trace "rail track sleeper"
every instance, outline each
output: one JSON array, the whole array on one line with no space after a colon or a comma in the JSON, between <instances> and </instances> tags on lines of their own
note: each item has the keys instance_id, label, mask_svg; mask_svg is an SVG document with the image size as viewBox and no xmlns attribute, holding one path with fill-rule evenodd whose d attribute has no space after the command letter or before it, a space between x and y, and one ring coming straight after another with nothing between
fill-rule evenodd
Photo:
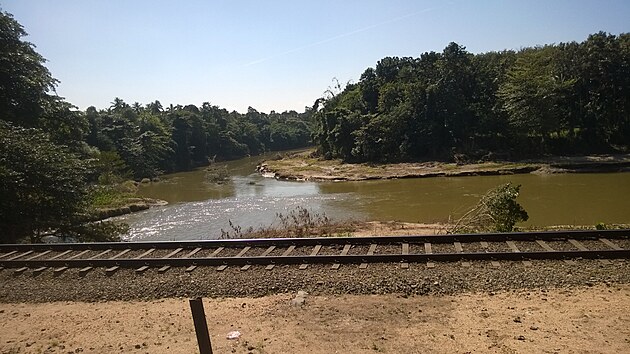
<instances>
[{"instance_id":1,"label":"rail track sleeper","mask_svg":"<svg viewBox=\"0 0 630 354\"><path fill-rule=\"evenodd\" d=\"M106 268L105 272L107 275L111 275L117 271L120 267L118 266L114 266L112 267Z\"/></svg>"},{"instance_id":2,"label":"rail track sleeper","mask_svg":"<svg viewBox=\"0 0 630 354\"><path fill-rule=\"evenodd\" d=\"M90 251L88 250L84 250L80 252L79 253L67 258L68 259L62 259L68 261L76 259L84 255Z\"/></svg>"},{"instance_id":3,"label":"rail track sleeper","mask_svg":"<svg viewBox=\"0 0 630 354\"><path fill-rule=\"evenodd\" d=\"M251 266L251 264L247 264L243 266L240 269L240 271L247 271Z\"/></svg>"},{"instance_id":4,"label":"rail track sleeper","mask_svg":"<svg viewBox=\"0 0 630 354\"><path fill-rule=\"evenodd\" d=\"M61 274L63 272L69 268L66 266L61 266L63 267L55 268L53 271L54 274L57 275Z\"/></svg>"},{"instance_id":5,"label":"rail track sleeper","mask_svg":"<svg viewBox=\"0 0 630 354\"><path fill-rule=\"evenodd\" d=\"M131 250L132 249L129 248L125 249L118 253L109 259L116 259L122 256L131 251Z\"/></svg>"},{"instance_id":6,"label":"rail track sleeper","mask_svg":"<svg viewBox=\"0 0 630 354\"><path fill-rule=\"evenodd\" d=\"M510 241L505 241L506 243L514 253L521 253L521 252L516 245L513 240L508 240ZM527 260L523 260L522 263L525 266L532 266L532 265L531 261Z\"/></svg>"},{"instance_id":7,"label":"rail track sleeper","mask_svg":"<svg viewBox=\"0 0 630 354\"><path fill-rule=\"evenodd\" d=\"M210 257L216 257L224 248L225 247L220 247L216 249L210 254Z\"/></svg>"},{"instance_id":8,"label":"rail track sleeper","mask_svg":"<svg viewBox=\"0 0 630 354\"><path fill-rule=\"evenodd\" d=\"M152 248L148 250L135 258L136 259L140 259L150 254L155 251L155 248ZM147 264L136 269L136 273L142 273L148 269L149 267Z\"/></svg>"},{"instance_id":9,"label":"rail track sleeper","mask_svg":"<svg viewBox=\"0 0 630 354\"><path fill-rule=\"evenodd\" d=\"M322 247L322 245L316 245L313 249L310 254L310 257L316 256L318 254ZM309 264L304 263L302 264L301 264L299 268L300 270L304 270L307 269L308 265Z\"/></svg>"},{"instance_id":10,"label":"rail track sleeper","mask_svg":"<svg viewBox=\"0 0 630 354\"><path fill-rule=\"evenodd\" d=\"M39 267L33 270L33 272L34 275L37 275L41 273L50 267Z\"/></svg>"},{"instance_id":11,"label":"rail track sleeper","mask_svg":"<svg viewBox=\"0 0 630 354\"><path fill-rule=\"evenodd\" d=\"M409 243L402 243L402 248L401 252L403 256L409 254ZM401 264L401 269L408 269L409 267L409 263L403 261Z\"/></svg>"},{"instance_id":12,"label":"rail track sleeper","mask_svg":"<svg viewBox=\"0 0 630 354\"><path fill-rule=\"evenodd\" d=\"M547 251L548 251L552 252L557 251L549 245L549 244L542 240L536 240L536 243L540 245L541 247ZM575 265L576 263L572 260L565 259L564 262L568 264Z\"/></svg>"},{"instance_id":13,"label":"rail track sleeper","mask_svg":"<svg viewBox=\"0 0 630 354\"><path fill-rule=\"evenodd\" d=\"M60 260L63 261L70 261L75 260L75 259L84 255L90 251L89 249L86 249L66 259ZM53 270L54 274L57 275L61 274L63 272L69 268L66 264L65 266L60 267Z\"/></svg>"},{"instance_id":14,"label":"rail track sleeper","mask_svg":"<svg viewBox=\"0 0 630 354\"><path fill-rule=\"evenodd\" d=\"M88 259L88 260L92 260L97 259L108 253L112 251L112 249L107 249L89 258ZM83 268L82 267L79 271L80 276L81 275L85 275L86 274L94 268L92 266L88 266Z\"/></svg>"},{"instance_id":15,"label":"rail track sleeper","mask_svg":"<svg viewBox=\"0 0 630 354\"><path fill-rule=\"evenodd\" d=\"M229 265L222 265L218 267L217 266L216 271L221 271L225 270L228 266Z\"/></svg>"},{"instance_id":16,"label":"rail track sleeper","mask_svg":"<svg viewBox=\"0 0 630 354\"><path fill-rule=\"evenodd\" d=\"M185 270L185 272L189 273L194 271L198 266L196 265L190 265L192 266L188 266Z\"/></svg>"},{"instance_id":17,"label":"rail track sleeper","mask_svg":"<svg viewBox=\"0 0 630 354\"><path fill-rule=\"evenodd\" d=\"M190 258L201 250L203 248L198 247L194 249L183 257L184 258Z\"/></svg>"},{"instance_id":18,"label":"rail track sleeper","mask_svg":"<svg viewBox=\"0 0 630 354\"><path fill-rule=\"evenodd\" d=\"M26 259L27 260L33 260L43 256L46 255L51 252L51 250L47 250L43 252L32 256Z\"/></svg>"},{"instance_id":19,"label":"rail track sleeper","mask_svg":"<svg viewBox=\"0 0 630 354\"><path fill-rule=\"evenodd\" d=\"M12 257L6 260L7 261L13 261L20 258L27 256L33 253L34 251L35 250L30 250L20 254L15 255Z\"/></svg>"},{"instance_id":20,"label":"rail track sleeper","mask_svg":"<svg viewBox=\"0 0 630 354\"><path fill-rule=\"evenodd\" d=\"M275 246L270 246L259 256L263 257L267 256L277 247Z\"/></svg>"},{"instance_id":21,"label":"rail track sleeper","mask_svg":"<svg viewBox=\"0 0 630 354\"><path fill-rule=\"evenodd\" d=\"M1 255L0 254L0 259L2 259L2 258L10 256L18 252L17 250L12 250L14 251L11 251L5 254Z\"/></svg>"},{"instance_id":22,"label":"rail track sleeper","mask_svg":"<svg viewBox=\"0 0 630 354\"><path fill-rule=\"evenodd\" d=\"M376 250L377 246L377 244L373 244L375 243L371 244L368 250L367 255L369 256L374 254ZM368 265L366 262L364 262L360 264L359 268L362 269L366 269Z\"/></svg>"},{"instance_id":23,"label":"rail track sleeper","mask_svg":"<svg viewBox=\"0 0 630 354\"><path fill-rule=\"evenodd\" d=\"M457 253L463 253L463 248L461 242L454 242L454 246ZM470 267L471 265L471 263L466 261L462 261L462 263L461 263L463 267Z\"/></svg>"},{"instance_id":24,"label":"rail track sleeper","mask_svg":"<svg viewBox=\"0 0 630 354\"><path fill-rule=\"evenodd\" d=\"M578 241L574 239L568 239L568 242L572 244L573 246L582 251L588 251L588 250L583 244Z\"/></svg>"},{"instance_id":25,"label":"rail track sleeper","mask_svg":"<svg viewBox=\"0 0 630 354\"><path fill-rule=\"evenodd\" d=\"M289 255L296 247L295 245L292 245L288 247L287 250L286 250L282 253L282 257L285 257Z\"/></svg>"},{"instance_id":26,"label":"rail track sleeper","mask_svg":"<svg viewBox=\"0 0 630 354\"><path fill-rule=\"evenodd\" d=\"M156 250L155 248L152 248L148 250L140 255L136 257L136 259L140 259L150 254Z\"/></svg>"},{"instance_id":27,"label":"rail track sleeper","mask_svg":"<svg viewBox=\"0 0 630 354\"><path fill-rule=\"evenodd\" d=\"M241 250L235 257L241 257L245 255L251 248L250 246L247 246Z\"/></svg>"},{"instance_id":28,"label":"rail track sleeper","mask_svg":"<svg viewBox=\"0 0 630 354\"><path fill-rule=\"evenodd\" d=\"M290 245L282 254L283 257L287 256L294 250L296 246L294 245ZM275 264L270 264L265 267L266 270L272 270L275 266Z\"/></svg>"},{"instance_id":29,"label":"rail track sleeper","mask_svg":"<svg viewBox=\"0 0 630 354\"><path fill-rule=\"evenodd\" d=\"M170 258L183 250L183 248L181 247L176 249L172 252L161 258L166 259ZM158 269L158 273L161 274L165 273L167 271L172 267L168 265L165 265ZM196 252L194 253L198 252L199 249L200 251L200 248L198 248Z\"/></svg>"},{"instance_id":30,"label":"rail track sleeper","mask_svg":"<svg viewBox=\"0 0 630 354\"><path fill-rule=\"evenodd\" d=\"M609 247L615 250L622 250L624 249L615 244L608 239L606 238L600 238L599 240L605 244Z\"/></svg>"},{"instance_id":31,"label":"rail track sleeper","mask_svg":"<svg viewBox=\"0 0 630 354\"><path fill-rule=\"evenodd\" d=\"M22 267L14 270L14 274L20 274L27 270L29 268L27 267Z\"/></svg>"},{"instance_id":32,"label":"rail track sleeper","mask_svg":"<svg viewBox=\"0 0 630 354\"><path fill-rule=\"evenodd\" d=\"M163 257L161 258L165 259L170 258L178 253L184 249L181 247L176 249L175 250Z\"/></svg>"},{"instance_id":33,"label":"rail track sleeper","mask_svg":"<svg viewBox=\"0 0 630 354\"><path fill-rule=\"evenodd\" d=\"M97 259L105 255L106 254L110 253L113 250L111 249L107 249L87 259L91 260L96 259Z\"/></svg>"},{"instance_id":34,"label":"rail track sleeper","mask_svg":"<svg viewBox=\"0 0 630 354\"><path fill-rule=\"evenodd\" d=\"M341 253L342 256L347 255L349 251L351 248L351 244L345 244L343 249ZM340 268L340 263L334 263L331 268L331 269L336 270Z\"/></svg>"},{"instance_id":35,"label":"rail track sleeper","mask_svg":"<svg viewBox=\"0 0 630 354\"><path fill-rule=\"evenodd\" d=\"M63 257L73 251L71 250L67 250L50 258L48 259L51 260L57 259Z\"/></svg>"},{"instance_id":36,"label":"rail track sleeper","mask_svg":"<svg viewBox=\"0 0 630 354\"><path fill-rule=\"evenodd\" d=\"M428 255L433 253L432 250L432 246L430 242L425 242L424 245L425 250L425 254L427 254ZM433 268L435 267L435 263L429 261L429 262L426 263L427 268Z\"/></svg>"},{"instance_id":37,"label":"rail track sleeper","mask_svg":"<svg viewBox=\"0 0 630 354\"><path fill-rule=\"evenodd\" d=\"M480 241L481 247L485 250L483 251L487 253L489 250L489 245L488 243L484 241ZM500 268L500 263L494 260L491 260L491 265L495 268Z\"/></svg>"},{"instance_id":38,"label":"rail track sleeper","mask_svg":"<svg viewBox=\"0 0 630 354\"><path fill-rule=\"evenodd\" d=\"M149 269L149 266L145 265L145 266L140 267L135 270L137 274L138 273L142 273Z\"/></svg>"},{"instance_id":39,"label":"rail track sleeper","mask_svg":"<svg viewBox=\"0 0 630 354\"><path fill-rule=\"evenodd\" d=\"M86 274L94 268L92 266L89 266L79 269L79 273L80 275L84 275Z\"/></svg>"}]
</instances>

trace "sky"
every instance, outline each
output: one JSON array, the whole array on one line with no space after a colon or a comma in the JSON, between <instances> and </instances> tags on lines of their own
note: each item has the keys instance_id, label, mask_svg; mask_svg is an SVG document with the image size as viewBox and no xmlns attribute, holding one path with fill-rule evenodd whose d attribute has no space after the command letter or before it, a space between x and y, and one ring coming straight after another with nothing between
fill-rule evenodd
<instances>
[{"instance_id":1,"label":"sky","mask_svg":"<svg viewBox=\"0 0 630 354\"><path fill-rule=\"evenodd\" d=\"M332 86L334 77L342 83L358 81L362 72L387 56L417 56L428 51L442 51L451 41L465 46L469 52L476 53L554 43L585 40L589 34L603 31L615 34L630 32L630 1L626 0L472 0L468 1L394 0L287 0L207 0L170 1L152 0L5 0L0 2L1 9L14 15L29 34L24 39L36 45L36 50L48 60L46 65L59 83L57 93L82 110L90 106L107 108L116 96L128 103L160 101L163 106L210 103L226 109L246 112L249 106L263 112L293 110L301 112Z\"/></svg>"}]
</instances>

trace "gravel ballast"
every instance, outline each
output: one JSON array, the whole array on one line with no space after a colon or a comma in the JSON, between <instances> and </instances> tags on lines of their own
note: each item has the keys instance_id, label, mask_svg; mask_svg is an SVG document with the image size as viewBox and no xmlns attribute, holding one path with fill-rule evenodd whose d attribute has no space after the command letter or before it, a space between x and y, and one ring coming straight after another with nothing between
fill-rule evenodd
<instances>
[{"instance_id":1,"label":"gravel ballast","mask_svg":"<svg viewBox=\"0 0 630 354\"><path fill-rule=\"evenodd\" d=\"M180 267L172 269L161 275L154 268L140 274L133 269L121 269L109 277L101 267L81 276L77 269L70 269L59 275L54 275L50 269L36 276L30 270L17 275L10 269L0 270L0 302L102 301L139 299L146 300L174 297L259 297L273 294L290 293L302 290L314 295L359 294L380 294L397 293L409 295L450 295L469 292L495 292L505 290L535 290L599 285L630 284L630 262L626 260L612 260L610 264L595 260L581 259L572 264L561 261L532 260L532 266L526 266L520 261L500 261L500 267L496 268L486 261L473 261L471 267L463 267L460 262L446 263L436 263L435 268L427 268L424 263L409 263L409 269L401 269L398 264L371 264L365 269L359 269L358 265L343 265L337 270L332 270L330 265L310 264L307 269L300 270L298 265L276 265L273 270L265 270L263 266L254 266L243 272L236 266L231 266L223 271L217 271L215 267L200 267L189 273Z\"/></svg>"}]
</instances>

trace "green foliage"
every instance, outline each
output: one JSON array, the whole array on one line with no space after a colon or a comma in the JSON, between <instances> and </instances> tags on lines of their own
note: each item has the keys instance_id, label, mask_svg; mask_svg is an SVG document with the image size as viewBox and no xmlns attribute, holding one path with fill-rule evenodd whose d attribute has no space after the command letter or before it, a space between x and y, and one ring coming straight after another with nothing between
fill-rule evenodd
<instances>
[{"instance_id":1,"label":"green foliage","mask_svg":"<svg viewBox=\"0 0 630 354\"><path fill-rule=\"evenodd\" d=\"M490 191L482 198L481 203L486 206L489 215L493 223L493 230L500 232L511 232L517 222L527 221L529 217L527 213L521 205L516 200L519 194L520 185L514 186L508 183L496 188Z\"/></svg>"},{"instance_id":2,"label":"green foliage","mask_svg":"<svg viewBox=\"0 0 630 354\"><path fill-rule=\"evenodd\" d=\"M135 186L132 188L127 187L127 183L120 183L122 184L108 185L100 185L92 187L89 193L90 206L94 208L115 208L124 206L128 204L130 198L136 198L135 192L136 190Z\"/></svg>"},{"instance_id":3,"label":"green foliage","mask_svg":"<svg viewBox=\"0 0 630 354\"><path fill-rule=\"evenodd\" d=\"M0 243L16 242L25 238L33 242L40 242L43 235L56 234L66 237L71 236L81 240L83 231L88 232L91 239L99 237L98 230L109 232L117 229L111 225L92 226L90 222L87 178L90 172L88 161L81 159L67 148L53 143L48 135L37 129L29 129L13 126L0 120L0 227L3 231L0 235ZM117 235L106 233L99 236L106 239L112 239Z\"/></svg>"},{"instance_id":4,"label":"green foliage","mask_svg":"<svg viewBox=\"0 0 630 354\"><path fill-rule=\"evenodd\" d=\"M481 197L480 201L457 221L454 226L449 229L449 233L474 232L486 232L490 231L505 232L512 232L516 223L529 220L528 214L524 209L516 200L519 194L520 189L520 185L514 186L510 183L506 183L490 190Z\"/></svg>"},{"instance_id":5,"label":"green foliage","mask_svg":"<svg viewBox=\"0 0 630 354\"><path fill-rule=\"evenodd\" d=\"M36 125L38 119L43 113L46 105L44 101L49 98L48 92L54 89L57 82L44 65L45 59L35 51L35 46L31 43L21 40L27 34L23 27L8 13L0 12L0 61L0 108L3 115L2 119L10 121L23 126L31 127Z\"/></svg>"},{"instance_id":6,"label":"green foliage","mask_svg":"<svg viewBox=\"0 0 630 354\"><path fill-rule=\"evenodd\" d=\"M602 32L591 36L582 43L563 43L514 51L492 52L473 55L456 43L451 43L440 53L424 53L418 58L386 57L378 62L375 69L369 68L362 74L359 83L350 85L335 93L331 90L314 105L317 126L314 139L322 156L326 158L339 158L349 161L383 161L441 159L461 161L478 160L485 156L500 156L518 158L555 154L596 153L630 149L630 34L610 35Z\"/></svg>"}]
</instances>

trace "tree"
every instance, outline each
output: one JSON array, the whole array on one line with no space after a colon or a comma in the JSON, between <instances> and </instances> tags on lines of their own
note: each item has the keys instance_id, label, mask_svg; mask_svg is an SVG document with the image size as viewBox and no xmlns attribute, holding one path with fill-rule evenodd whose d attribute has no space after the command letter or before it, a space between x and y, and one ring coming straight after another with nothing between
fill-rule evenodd
<instances>
[{"instance_id":1,"label":"tree","mask_svg":"<svg viewBox=\"0 0 630 354\"><path fill-rule=\"evenodd\" d=\"M88 205L88 194L87 179L89 171L89 162L81 159L66 148L53 143L48 135L37 129L16 127L5 122L0 122L0 230L0 242L16 242L26 238L33 242L39 242L44 234L72 235L81 238L79 230L95 230L89 224L90 216L86 212ZM115 226L112 234L100 234L100 239L115 239ZM97 233L91 233L91 237L99 237Z\"/></svg>"},{"instance_id":2,"label":"tree","mask_svg":"<svg viewBox=\"0 0 630 354\"><path fill-rule=\"evenodd\" d=\"M5 12L0 12L0 111L3 119L25 127L33 127L37 125L40 117L44 113L45 103L51 99L49 92L53 91L57 82L45 66L45 59L35 51L35 46L31 43L21 40L27 34L23 27L9 14Z\"/></svg>"}]
</instances>

